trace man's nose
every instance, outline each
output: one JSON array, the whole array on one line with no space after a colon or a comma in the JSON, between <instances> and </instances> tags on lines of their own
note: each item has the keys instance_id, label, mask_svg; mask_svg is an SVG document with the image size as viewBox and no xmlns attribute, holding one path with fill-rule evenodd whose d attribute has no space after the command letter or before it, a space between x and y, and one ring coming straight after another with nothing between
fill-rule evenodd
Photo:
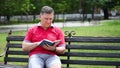
<instances>
[{"instance_id":1,"label":"man's nose","mask_svg":"<svg viewBox=\"0 0 120 68\"><path fill-rule=\"evenodd\" d=\"M49 23L51 23L51 20L49 19L46 21Z\"/></svg>"}]
</instances>

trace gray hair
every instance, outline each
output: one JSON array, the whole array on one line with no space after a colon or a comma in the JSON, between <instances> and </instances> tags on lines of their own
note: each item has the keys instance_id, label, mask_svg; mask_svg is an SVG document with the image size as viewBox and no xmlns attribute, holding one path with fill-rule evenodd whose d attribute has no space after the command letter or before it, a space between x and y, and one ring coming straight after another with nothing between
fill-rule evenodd
<instances>
[{"instance_id":1,"label":"gray hair","mask_svg":"<svg viewBox=\"0 0 120 68\"><path fill-rule=\"evenodd\" d=\"M45 13L49 14L54 13L54 9L48 6L43 6L40 12L40 14L44 14Z\"/></svg>"}]
</instances>

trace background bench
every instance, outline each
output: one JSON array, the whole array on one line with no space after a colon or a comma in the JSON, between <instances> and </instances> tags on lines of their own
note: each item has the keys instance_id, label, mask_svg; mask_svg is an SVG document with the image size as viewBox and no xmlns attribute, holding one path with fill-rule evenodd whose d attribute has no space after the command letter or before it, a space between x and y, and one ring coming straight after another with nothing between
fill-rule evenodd
<instances>
[{"instance_id":1,"label":"background bench","mask_svg":"<svg viewBox=\"0 0 120 68\"><path fill-rule=\"evenodd\" d=\"M65 54L61 55L59 55L60 57L64 68L77 68L81 67L78 65L88 65L92 66L90 65L100 66L113 66L113 68L120 68L119 65L120 67L120 37L91 37L75 36L71 36L71 34L69 34L69 35L65 37L66 45L67 45L66 47L67 49ZM28 61L28 52L23 52L21 48L22 47L21 44L24 38L24 36L14 36L10 35L5 39L7 40L6 49L6 53L4 59L4 64L8 64L12 62L12 65L14 65L13 61L14 62L17 62L14 64L16 65L18 61L19 62L23 62L21 63L25 62L26 63L22 65L27 65ZM86 67L82 67L80 68L84 68ZM86 68L88 68L87 66ZM103 67L99 67L101 68Z\"/></svg>"}]
</instances>

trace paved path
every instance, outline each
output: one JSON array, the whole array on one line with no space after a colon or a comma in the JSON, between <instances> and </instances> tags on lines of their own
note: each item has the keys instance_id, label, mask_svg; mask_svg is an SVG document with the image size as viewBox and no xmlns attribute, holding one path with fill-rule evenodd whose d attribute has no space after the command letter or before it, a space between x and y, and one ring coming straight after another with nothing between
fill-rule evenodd
<instances>
[{"instance_id":1,"label":"paved path","mask_svg":"<svg viewBox=\"0 0 120 68\"><path fill-rule=\"evenodd\" d=\"M80 21L70 21L70 22L65 22L64 25L63 22L54 23L55 26L62 28L63 27L93 26L93 25L98 25L100 21L92 21L92 22L80 22ZM29 27L32 27L33 25L35 25L35 24L21 24L21 25L6 25L6 26L0 26L0 32L9 32L10 29L13 31L27 30ZM36 23L36 24L38 24Z\"/></svg>"}]
</instances>

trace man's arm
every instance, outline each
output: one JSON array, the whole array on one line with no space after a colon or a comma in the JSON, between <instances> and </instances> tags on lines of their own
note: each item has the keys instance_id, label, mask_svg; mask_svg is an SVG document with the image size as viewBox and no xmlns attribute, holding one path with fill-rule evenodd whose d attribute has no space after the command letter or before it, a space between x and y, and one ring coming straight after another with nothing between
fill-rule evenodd
<instances>
[{"instance_id":1,"label":"man's arm","mask_svg":"<svg viewBox=\"0 0 120 68\"><path fill-rule=\"evenodd\" d=\"M65 53L65 49L67 48L64 47L56 47L56 51L55 52L59 54L64 54Z\"/></svg>"},{"instance_id":2,"label":"man's arm","mask_svg":"<svg viewBox=\"0 0 120 68\"><path fill-rule=\"evenodd\" d=\"M65 52L66 48L65 44L61 44L53 50L55 52L59 54L63 54ZM56 42L57 45L59 42Z\"/></svg>"},{"instance_id":3,"label":"man's arm","mask_svg":"<svg viewBox=\"0 0 120 68\"><path fill-rule=\"evenodd\" d=\"M38 46L38 42L36 42L32 43L27 41L23 41L22 45L22 49L25 51L30 51Z\"/></svg>"}]
</instances>

